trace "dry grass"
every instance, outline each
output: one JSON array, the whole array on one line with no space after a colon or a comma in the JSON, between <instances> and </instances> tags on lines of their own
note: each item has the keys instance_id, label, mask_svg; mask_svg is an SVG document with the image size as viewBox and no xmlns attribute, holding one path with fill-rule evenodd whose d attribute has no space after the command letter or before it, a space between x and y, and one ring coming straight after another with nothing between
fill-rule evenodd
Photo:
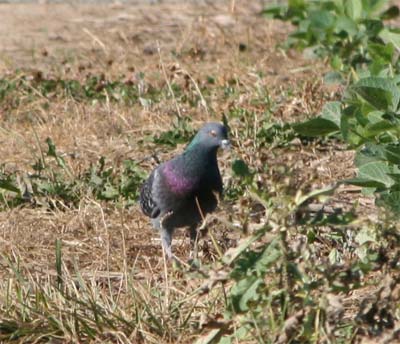
<instances>
[{"instance_id":1,"label":"dry grass","mask_svg":"<svg viewBox=\"0 0 400 344\"><path fill-rule=\"evenodd\" d=\"M162 60L170 81L196 92L195 85L185 77L186 73L199 83L204 83L207 76L212 76L216 81L211 90L207 105L216 120L233 107L243 107L261 117L264 110L263 105L250 105L257 87L267 89L273 98L298 89L297 85L303 85L299 95L294 95L289 101L282 99L276 114L283 120L293 120L308 107L310 115L321 107L321 89L308 90L311 80L320 77L321 66L310 75L308 67L304 72L290 73L310 63L296 54L291 57L276 49L277 42L285 37L285 30L256 15L255 9L238 7L232 16L228 7L221 5L215 8L190 5L184 7L173 5L133 7L97 6L89 18L85 17L90 9L65 5L25 6L6 6L2 10L17 11L16 17L26 22L35 42L34 56L27 56L27 50L12 51L12 55L6 51L4 61L14 59L3 73L11 73L16 68L22 68L28 76L39 70L46 76L55 76L81 80L90 75L104 74L107 80L122 76L136 81L137 73L144 72L146 87L161 88L166 87L156 43L160 43ZM50 136L61 154L67 157L75 176L103 156L112 164L119 165L124 158L139 161L151 156L155 148L160 160L164 160L182 150L183 145L174 149L141 142L145 134L155 135L170 128L175 117L175 105L172 98L163 99L149 109L143 108L139 102L131 107L116 103L80 103L68 97L56 97L55 101L39 98L33 102L21 100L21 104L12 110L3 109L3 121L0 135L2 163L9 169L28 171L32 163L40 154L40 149L46 151L44 140ZM2 214L7 222L2 221L4 237L9 243L21 243L20 231L25 232L30 252L41 251L39 261L54 264L41 250L48 246L53 247L55 238L83 243L71 245L72 253L95 252L98 258L92 259L85 254L83 260L90 263L88 269L105 269L104 246L113 247L112 261L122 253L122 230L126 241L128 255L124 259L132 260L142 244L149 245L155 233L151 232L147 219L141 215L136 206L128 210L120 210L106 204L97 204L92 200L82 200L78 209L71 211L56 211L52 213L36 209L14 209ZM201 105L185 109L184 103L180 108L183 114L192 118L194 129L209 119ZM263 152L258 152L248 142L238 142L239 149L233 152L253 165ZM243 92L238 99L233 97L224 102L219 101L223 87L232 80L240 84ZM318 166L318 154L304 152L304 158L298 162L300 171L311 160ZM51 38L55 35L72 37L70 42L61 46ZM16 32L15 45L21 47L29 40ZM148 170L156 163L151 159L142 162L142 167ZM243 42L248 46L247 51L240 53L238 47ZM57 13L67 13L63 21L57 20ZM291 159L291 154L282 158L282 164ZM83 29L76 29L79 22L86 23ZM69 62L64 60L66 52L71 54ZM174 57L170 51L176 51L182 56ZM255 72L265 73L265 77L259 78ZM228 171L228 165L222 161L223 169ZM153 261L154 257L152 249L148 257ZM49 12L56 17L51 18L44 14ZM150 45L155 49L145 53ZM50 107L44 111L43 103ZM47 28L47 34L43 34L43 28ZM49 52L43 57L43 49ZM37 235L38 227L43 234ZM9 31L15 24L10 23ZM79 51L72 53L73 47Z\"/></svg>"},{"instance_id":2,"label":"dry grass","mask_svg":"<svg viewBox=\"0 0 400 344\"><path fill-rule=\"evenodd\" d=\"M158 101L148 105L137 101L132 105L106 97L106 101L78 100L65 94L37 95L20 91L18 101L6 97L0 107L0 154L4 169L23 175L31 171L31 165L45 150L45 138L50 137L71 168L73 176L78 176L104 156L109 166L120 166L124 159L134 159L148 172L154 165L153 152L162 161L182 150L183 146L157 146L149 139L171 128L177 117L177 106L182 116L191 118L193 128L238 108L249 110L251 117L232 117L230 123L235 150L221 161L226 184L232 183L231 162L239 157L259 172L266 166L275 166L264 173L260 173L258 183L268 185L275 182L290 185L290 189L308 191L354 175L353 154L338 143L324 145L319 142L303 143L298 139L286 148L254 145L254 129L263 125L266 104L255 99L273 98L272 120L279 123L294 122L317 113L325 101L337 97L339 90L323 87L321 79L325 66L320 62L305 60L295 51L283 51L276 46L284 40L289 28L280 23L266 20L257 14L259 6L237 4L232 13L229 3L218 2L212 5L189 4L125 5L1 5L0 12L2 18L0 72L3 78L73 79L83 82L90 76L103 75L105 80L122 80L147 90L164 90ZM213 317L220 312L223 290L218 288L201 298L195 291L202 285L202 276L164 263L157 234L136 205L126 208L123 201L116 204L97 200L90 196L82 198L76 207L34 207L23 205L0 212L1 291L9 303L2 306L6 320L29 319L35 324L25 330L33 332L31 340L38 339L34 334L39 331L60 341L129 342L161 342L192 343L198 335L207 313ZM223 251L235 244L242 233L219 221L214 221L210 227ZM235 222L251 213L249 200L245 198L221 206L220 218ZM336 194L329 203L332 207L351 209L360 196L349 188ZM206 103L199 101L193 106L168 94L170 84L179 85L183 94L196 99L206 99ZM180 231L174 243L174 251L185 261L189 248L184 233ZM217 254L208 236L201 245L204 264L217 260ZM369 198L361 198L357 212L375 217L376 210ZM61 242L62 263L56 264L56 240ZM230 85L234 85L240 93L225 94ZM78 330L86 326L87 337L81 337ZM249 228L261 221L260 216L255 216ZM61 288L56 287L57 276L62 277ZM14 287L21 276L21 289ZM43 315L55 314L53 320ZM7 338L3 328L0 338ZM91 323L84 323L89 318L96 319ZM292 171L288 181L286 170ZM209 90L205 96L199 90ZM38 288L30 294L32 285Z\"/></svg>"}]
</instances>

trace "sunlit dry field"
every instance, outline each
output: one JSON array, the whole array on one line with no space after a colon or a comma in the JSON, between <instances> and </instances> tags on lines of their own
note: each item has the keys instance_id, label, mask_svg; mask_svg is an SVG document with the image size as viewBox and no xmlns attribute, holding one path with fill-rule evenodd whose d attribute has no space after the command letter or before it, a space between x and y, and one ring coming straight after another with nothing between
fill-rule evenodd
<instances>
[{"instance_id":1,"label":"sunlit dry field","mask_svg":"<svg viewBox=\"0 0 400 344\"><path fill-rule=\"evenodd\" d=\"M298 199L312 191L332 186L339 180L355 176L354 153L337 139L308 139L295 134L289 124L315 116L326 102L341 97L342 88L323 84L323 75L329 68L326 61L306 59L300 52L280 47L291 29L290 25L262 17L260 3L220 2L212 3L163 3L136 5L119 4L105 5L38 4L0 5L0 267L0 341L25 342L194 343L197 339L203 343L222 342L298 343L303 342L373 343L398 338L399 291L394 281L398 246L385 237L385 244L367 248L383 256L370 270L355 271L363 242L355 239L360 232L386 226L372 197L363 196L357 186L344 185L322 198ZM181 264L163 260L159 237L136 203L139 185L154 166L182 151L203 122L224 120L229 124L232 149L219 155L226 193L216 214L208 219L196 267L187 265L190 245L184 229L174 235L173 249ZM268 307L253 312L265 323L265 328L249 330L241 315L230 308L237 283L230 274L241 265L234 259L247 238L254 249L274 240L280 237L282 252L292 252L284 258L301 275L310 277L308 282L327 280L314 290L287 276L295 273L282 263L269 267L263 291L246 296L249 310L265 295L272 298ZM380 310L366 318L370 306ZM374 333L372 321L381 322ZM338 278L337 289L329 283ZM389 224L397 234L396 224Z\"/></svg>"}]
</instances>

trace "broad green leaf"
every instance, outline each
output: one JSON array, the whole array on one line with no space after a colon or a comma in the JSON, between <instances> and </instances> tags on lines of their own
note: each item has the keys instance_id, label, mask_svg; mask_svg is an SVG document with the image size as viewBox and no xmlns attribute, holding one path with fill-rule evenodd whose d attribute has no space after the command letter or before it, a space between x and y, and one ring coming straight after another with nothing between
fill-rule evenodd
<instances>
[{"instance_id":1,"label":"broad green leaf","mask_svg":"<svg viewBox=\"0 0 400 344\"><path fill-rule=\"evenodd\" d=\"M392 189L398 187L396 188L400 188L400 173L389 173L388 176L393 179L395 183L393 187L392 188Z\"/></svg>"},{"instance_id":2,"label":"broad green leaf","mask_svg":"<svg viewBox=\"0 0 400 344\"><path fill-rule=\"evenodd\" d=\"M357 166L359 167L364 164L373 161L387 161L391 163L396 165L400 165L400 145L396 144L387 144L389 145L378 144L380 145L369 143L361 151L357 153L355 161Z\"/></svg>"},{"instance_id":3,"label":"broad green leaf","mask_svg":"<svg viewBox=\"0 0 400 344\"><path fill-rule=\"evenodd\" d=\"M343 115L341 119L341 121L340 132L343 138L350 146L357 147L363 143L364 139L364 138L360 136L357 132L355 127L357 126L356 121L352 118L349 116Z\"/></svg>"},{"instance_id":4,"label":"broad green leaf","mask_svg":"<svg viewBox=\"0 0 400 344\"><path fill-rule=\"evenodd\" d=\"M0 179L0 189L3 189L8 191L18 193L19 195L20 191L19 188L11 181L7 179Z\"/></svg>"},{"instance_id":5,"label":"broad green leaf","mask_svg":"<svg viewBox=\"0 0 400 344\"><path fill-rule=\"evenodd\" d=\"M386 113L381 111L375 110L369 111L369 109L366 109L364 106L363 108L367 114L367 121L371 124L373 124L381 122L384 118L383 117L385 114Z\"/></svg>"},{"instance_id":6,"label":"broad green leaf","mask_svg":"<svg viewBox=\"0 0 400 344\"><path fill-rule=\"evenodd\" d=\"M293 125L293 129L298 133L304 136L314 137L327 135L328 134L339 131L339 126L332 120L320 117L317 117L304 122L298 123Z\"/></svg>"},{"instance_id":7,"label":"broad green leaf","mask_svg":"<svg viewBox=\"0 0 400 344\"><path fill-rule=\"evenodd\" d=\"M384 190L385 188L384 186L380 188L378 187L363 187L361 191L362 196L371 197L375 196L376 191L379 190Z\"/></svg>"},{"instance_id":8,"label":"broad green leaf","mask_svg":"<svg viewBox=\"0 0 400 344\"><path fill-rule=\"evenodd\" d=\"M389 42L385 44L371 43L369 43L367 48L371 56L374 60L381 59L382 62L387 63L391 63L392 61L395 50L393 43Z\"/></svg>"},{"instance_id":9,"label":"broad green leaf","mask_svg":"<svg viewBox=\"0 0 400 344\"><path fill-rule=\"evenodd\" d=\"M382 205L388 208L392 211L397 215L400 215L400 191L390 190L380 193L380 197L381 198L377 199L377 205Z\"/></svg>"},{"instance_id":10,"label":"broad green leaf","mask_svg":"<svg viewBox=\"0 0 400 344\"><path fill-rule=\"evenodd\" d=\"M368 242L374 242L376 241L375 234L368 228L364 228L356 235L355 240L359 245L362 245Z\"/></svg>"},{"instance_id":11,"label":"broad green leaf","mask_svg":"<svg viewBox=\"0 0 400 344\"><path fill-rule=\"evenodd\" d=\"M391 43L395 46L397 50L400 50L400 33L398 32L394 32L391 30L387 28L385 28L379 33L379 37L387 44L387 43Z\"/></svg>"},{"instance_id":12,"label":"broad green leaf","mask_svg":"<svg viewBox=\"0 0 400 344\"><path fill-rule=\"evenodd\" d=\"M288 3L289 7L291 11L295 11L296 13L300 11L302 11L306 9L306 1L304 0L289 0Z\"/></svg>"},{"instance_id":13,"label":"broad green leaf","mask_svg":"<svg viewBox=\"0 0 400 344\"><path fill-rule=\"evenodd\" d=\"M372 162L380 161L384 161L385 159L384 151L383 146L370 143L367 143L363 149L361 151L357 152L355 159L355 163L357 167L360 167L365 164Z\"/></svg>"},{"instance_id":14,"label":"broad green leaf","mask_svg":"<svg viewBox=\"0 0 400 344\"><path fill-rule=\"evenodd\" d=\"M377 35L382 31L384 27L382 21L380 20L369 19L365 19L361 21L364 24L365 28L365 32L367 35L369 37L375 40Z\"/></svg>"},{"instance_id":15,"label":"broad green leaf","mask_svg":"<svg viewBox=\"0 0 400 344\"><path fill-rule=\"evenodd\" d=\"M257 288L264 283L262 278L258 278L251 284L243 294L240 300L239 305L240 310L245 312L249 310L248 303L250 301L256 301L259 297L258 293L257 292Z\"/></svg>"},{"instance_id":16,"label":"broad green leaf","mask_svg":"<svg viewBox=\"0 0 400 344\"><path fill-rule=\"evenodd\" d=\"M331 60L330 62L333 69L337 71L342 69L343 67L343 61L338 55L334 55Z\"/></svg>"},{"instance_id":17,"label":"broad green leaf","mask_svg":"<svg viewBox=\"0 0 400 344\"><path fill-rule=\"evenodd\" d=\"M348 16L354 20L356 20L360 18L362 13L362 4L361 0L348 0L350 1L345 1L345 11Z\"/></svg>"},{"instance_id":18,"label":"broad green leaf","mask_svg":"<svg viewBox=\"0 0 400 344\"><path fill-rule=\"evenodd\" d=\"M388 176L388 173L394 173L388 166L385 162L371 162L366 164L365 164L360 167L358 173L358 177L381 183L387 187L391 187L394 183L393 179Z\"/></svg>"},{"instance_id":19,"label":"broad green leaf","mask_svg":"<svg viewBox=\"0 0 400 344\"><path fill-rule=\"evenodd\" d=\"M344 14L345 10L344 1L347 1L345 0L333 0L334 6L335 4L336 11L337 13Z\"/></svg>"},{"instance_id":20,"label":"broad green leaf","mask_svg":"<svg viewBox=\"0 0 400 344\"><path fill-rule=\"evenodd\" d=\"M367 137L373 137L385 132L389 131L389 130L398 128L398 126L394 123L387 121L384 120L379 122L368 125L365 127L364 134Z\"/></svg>"},{"instance_id":21,"label":"broad green leaf","mask_svg":"<svg viewBox=\"0 0 400 344\"><path fill-rule=\"evenodd\" d=\"M269 244L262 254L257 260L256 264L255 265L255 269L258 273L262 274L263 273L267 270L268 266L270 265L279 259L282 255L282 253L279 247L279 242L276 238L274 241Z\"/></svg>"},{"instance_id":22,"label":"broad green leaf","mask_svg":"<svg viewBox=\"0 0 400 344\"><path fill-rule=\"evenodd\" d=\"M46 140L48 147L47 155L52 157L57 158L56 148L51 138L48 137Z\"/></svg>"},{"instance_id":23,"label":"broad green leaf","mask_svg":"<svg viewBox=\"0 0 400 344\"><path fill-rule=\"evenodd\" d=\"M317 10L319 11L311 11L309 14L309 19L311 23L312 28L319 31L323 31L325 30L333 27L335 22L335 17L331 12L322 10Z\"/></svg>"},{"instance_id":24,"label":"broad green leaf","mask_svg":"<svg viewBox=\"0 0 400 344\"><path fill-rule=\"evenodd\" d=\"M324 83L328 85L333 84L339 84L343 83L343 78L341 73L336 71L332 71L327 73L324 75Z\"/></svg>"},{"instance_id":25,"label":"broad green leaf","mask_svg":"<svg viewBox=\"0 0 400 344\"><path fill-rule=\"evenodd\" d=\"M384 147L384 150L385 156L389 162L399 165L400 165L400 146L398 145L388 145Z\"/></svg>"},{"instance_id":26,"label":"broad green leaf","mask_svg":"<svg viewBox=\"0 0 400 344\"><path fill-rule=\"evenodd\" d=\"M322 196L329 196L333 194L337 187L337 185L333 185L335 186L331 186L315 190L312 191L305 195L303 195L300 193L297 194L295 200L295 204L298 206L302 205L305 202L310 199L315 198Z\"/></svg>"},{"instance_id":27,"label":"broad green leaf","mask_svg":"<svg viewBox=\"0 0 400 344\"><path fill-rule=\"evenodd\" d=\"M248 308L246 304L249 299L253 294L252 287L258 287L263 280L253 275L248 277L240 279L237 283L233 285L230 291L230 296L232 301L232 305L235 311L238 312L246 311ZM245 300L246 302L242 301L243 296L247 293L250 288L250 291Z\"/></svg>"},{"instance_id":28,"label":"broad green leaf","mask_svg":"<svg viewBox=\"0 0 400 344\"><path fill-rule=\"evenodd\" d=\"M352 179L347 179L340 181L340 184L348 184L362 187L367 188L384 188L386 184L364 178L350 178Z\"/></svg>"},{"instance_id":29,"label":"broad green leaf","mask_svg":"<svg viewBox=\"0 0 400 344\"><path fill-rule=\"evenodd\" d=\"M324 105L321 112L320 117L324 119L328 120L336 124L337 128L340 128L341 116L341 103L336 101L332 102L329 102Z\"/></svg>"},{"instance_id":30,"label":"broad green leaf","mask_svg":"<svg viewBox=\"0 0 400 344\"><path fill-rule=\"evenodd\" d=\"M368 69L370 71L370 75L372 76L376 76L386 78L391 78L392 76L392 67L389 67L390 63L391 62L387 62L382 58L378 56L377 57L372 59L374 60L369 64Z\"/></svg>"},{"instance_id":31,"label":"broad green leaf","mask_svg":"<svg viewBox=\"0 0 400 344\"><path fill-rule=\"evenodd\" d=\"M399 103L400 97L400 93L399 89L395 83L390 79L378 77L367 77L360 80L351 88L356 92L370 104L374 107L379 110L389 110L396 111Z\"/></svg>"},{"instance_id":32,"label":"broad green leaf","mask_svg":"<svg viewBox=\"0 0 400 344\"><path fill-rule=\"evenodd\" d=\"M226 251L224 256L223 258L223 262L228 265L232 264L245 250L247 250L250 245L256 241L262 236L265 234L265 229L261 229L254 235L241 239L236 247L232 247ZM275 237L271 237L271 242L274 238Z\"/></svg>"},{"instance_id":33,"label":"broad green leaf","mask_svg":"<svg viewBox=\"0 0 400 344\"><path fill-rule=\"evenodd\" d=\"M343 31L347 33L347 35L351 37L355 36L358 32L359 31L356 23L350 18L346 16L339 16L337 19L336 24L334 30L337 34Z\"/></svg>"},{"instance_id":34,"label":"broad green leaf","mask_svg":"<svg viewBox=\"0 0 400 344\"><path fill-rule=\"evenodd\" d=\"M363 9L369 17L370 16L371 16L382 10L387 3L387 0L362 0L362 3ZM348 1L353 1L351 0L345 0Z\"/></svg>"}]
</instances>

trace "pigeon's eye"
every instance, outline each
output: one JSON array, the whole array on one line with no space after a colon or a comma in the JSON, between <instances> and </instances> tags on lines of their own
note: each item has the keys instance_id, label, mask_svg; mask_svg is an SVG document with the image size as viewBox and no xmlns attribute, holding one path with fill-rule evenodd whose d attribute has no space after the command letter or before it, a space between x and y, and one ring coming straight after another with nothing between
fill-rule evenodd
<instances>
[{"instance_id":1,"label":"pigeon's eye","mask_svg":"<svg viewBox=\"0 0 400 344\"><path fill-rule=\"evenodd\" d=\"M217 136L217 134L215 130L212 130L209 132L210 136L215 137Z\"/></svg>"}]
</instances>

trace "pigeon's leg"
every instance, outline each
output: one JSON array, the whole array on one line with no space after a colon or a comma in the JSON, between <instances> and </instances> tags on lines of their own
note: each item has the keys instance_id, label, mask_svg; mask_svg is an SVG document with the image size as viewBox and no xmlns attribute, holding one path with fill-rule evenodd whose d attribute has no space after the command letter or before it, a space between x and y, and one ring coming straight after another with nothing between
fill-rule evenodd
<instances>
[{"instance_id":1,"label":"pigeon's leg","mask_svg":"<svg viewBox=\"0 0 400 344\"><path fill-rule=\"evenodd\" d=\"M173 257L171 248L172 238L174 228L170 228L165 222L172 214L172 210L162 215L159 219L159 226L158 228L160 232L160 235L163 249L168 259L172 259Z\"/></svg>"},{"instance_id":2,"label":"pigeon's leg","mask_svg":"<svg viewBox=\"0 0 400 344\"><path fill-rule=\"evenodd\" d=\"M160 230L160 234L162 243L162 247L168 259L173 259L171 247L172 240L172 236L173 230L166 228L163 225Z\"/></svg>"},{"instance_id":3,"label":"pigeon's leg","mask_svg":"<svg viewBox=\"0 0 400 344\"><path fill-rule=\"evenodd\" d=\"M190 241L191 245L190 256L189 254L190 259L197 259L198 255L198 246L199 232L197 226L198 225L194 225L189 228L190 234Z\"/></svg>"}]
</instances>

